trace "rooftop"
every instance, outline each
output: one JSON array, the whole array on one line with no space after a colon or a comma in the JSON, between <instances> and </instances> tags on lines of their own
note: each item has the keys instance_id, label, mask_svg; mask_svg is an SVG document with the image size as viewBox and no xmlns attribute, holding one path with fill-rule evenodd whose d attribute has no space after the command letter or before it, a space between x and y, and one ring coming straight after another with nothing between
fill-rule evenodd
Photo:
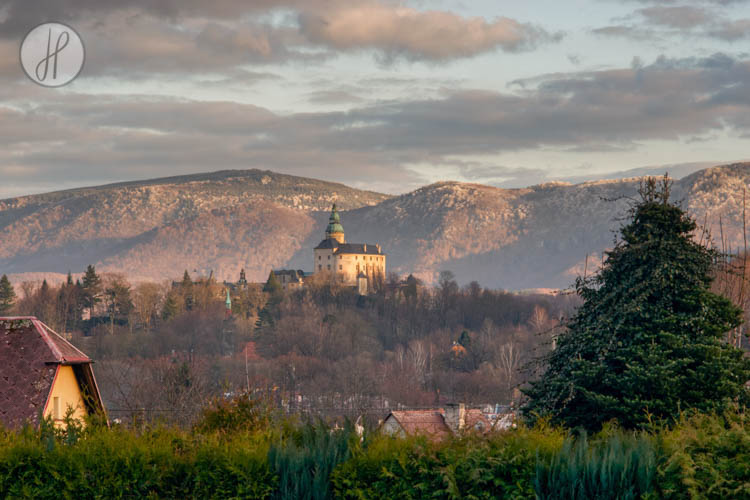
<instances>
[{"instance_id":1,"label":"rooftop","mask_svg":"<svg viewBox=\"0 0 750 500\"><path fill-rule=\"evenodd\" d=\"M377 244L350 243L341 243L331 237L327 239L323 240L314 249L333 249L335 254L357 254L380 255L385 255Z\"/></svg>"}]
</instances>

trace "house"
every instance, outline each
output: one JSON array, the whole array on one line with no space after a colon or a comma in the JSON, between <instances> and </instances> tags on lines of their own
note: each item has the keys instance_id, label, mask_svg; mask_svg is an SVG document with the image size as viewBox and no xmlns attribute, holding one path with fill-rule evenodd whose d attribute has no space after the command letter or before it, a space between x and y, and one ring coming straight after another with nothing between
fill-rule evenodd
<instances>
[{"instance_id":1,"label":"house","mask_svg":"<svg viewBox=\"0 0 750 500\"><path fill-rule=\"evenodd\" d=\"M72 411L71 416L83 422L84 416L98 413L104 415L104 407L92 368L92 360L45 324L34 317L0 317L0 424L8 428L19 428L27 422L38 426L40 415L51 417L57 425L62 425L67 412Z\"/></svg>"},{"instance_id":2,"label":"house","mask_svg":"<svg viewBox=\"0 0 750 500\"><path fill-rule=\"evenodd\" d=\"M492 429L491 423L479 409L467 409L464 404L448 404L444 409L414 410L394 410L385 419L381 425L381 432L388 435L401 437L417 435L423 435L435 440L440 440L450 436L468 432L474 432L485 433Z\"/></svg>"}]
</instances>

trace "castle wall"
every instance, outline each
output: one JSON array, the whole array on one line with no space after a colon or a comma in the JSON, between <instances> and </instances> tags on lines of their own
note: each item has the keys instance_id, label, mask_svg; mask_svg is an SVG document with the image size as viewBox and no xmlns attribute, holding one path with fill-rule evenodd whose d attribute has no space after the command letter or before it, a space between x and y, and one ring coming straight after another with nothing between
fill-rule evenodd
<instances>
[{"instance_id":1,"label":"castle wall","mask_svg":"<svg viewBox=\"0 0 750 500\"><path fill-rule=\"evenodd\" d=\"M357 277L361 271L371 280L379 276L385 280L386 268L386 255L352 254L337 254L331 249L316 249L314 252L314 272L328 271L333 273L342 275L344 284L356 285Z\"/></svg>"}]
</instances>

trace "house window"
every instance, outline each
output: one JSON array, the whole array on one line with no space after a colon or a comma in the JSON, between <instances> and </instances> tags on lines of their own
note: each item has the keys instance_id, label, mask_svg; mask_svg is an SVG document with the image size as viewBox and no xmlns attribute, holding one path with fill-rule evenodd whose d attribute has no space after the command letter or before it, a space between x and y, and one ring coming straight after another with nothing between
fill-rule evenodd
<instances>
[{"instance_id":1,"label":"house window","mask_svg":"<svg viewBox=\"0 0 750 500\"><path fill-rule=\"evenodd\" d=\"M332 256L328 255L328 260L330 260L330 257Z\"/></svg>"},{"instance_id":2,"label":"house window","mask_svg":"<svg viewBox=\"0 0 750 500\"><path fill-rule=\"evenodd\" d=\"M341 261L343 259L343 255L340 255L339 258Z\"/></svg>"},{"instance_id":3,"label":"house window","mask_svg":"<svg viewBox=\"0 0 750 500\"><path fill-rule=\"evenodd\" d=\"M53 418L56 419L60 419L60 406L59 397L54 397L53 400Z\"/></svg>"},{"instance_id":4,"label":"house window","mask_svg":"<svg viewBox=\"0 0 750 500\"><path fill-rule=\"evenodd\" d=\"M319 270L322 270L322 265L319 265Z\"/></svg>"},{"instance_id":5,"label":"house window","mask_svg":"<svg viewBox=\"0 0 750 500\"><path fill-rule=\"evenodd\" d=\"M339 270L343 270L343 266L341 264L339 267Z\"/></svg>"},{"instance_id":6,"label":"house window","mask_svg":"<svg viewBox=\"0 0 750 500\"><path fill-rule=\"evenodd\" d=\"M322 256L319 255L319 260L322 260Z\"/></svg>"},{"instance_id":7,"label":"house window","mask_svg":"<svg viewBox=\"0 0 750 500\"><path fill-rule=\"evenodd\" d=\"M330 270L331 269L331 265L329 265L331 264L327 265L327 269Z\"/></svg>"},{"instance_id":8,"label":"house window","mask_svg":"<svg viewBox=\"0 0 750 500\"><path fill-rule=\"evenodd\" d=\"M355 260L359 259L357 258L359 257L355 255Z\"/></svg>"}]
</instances>

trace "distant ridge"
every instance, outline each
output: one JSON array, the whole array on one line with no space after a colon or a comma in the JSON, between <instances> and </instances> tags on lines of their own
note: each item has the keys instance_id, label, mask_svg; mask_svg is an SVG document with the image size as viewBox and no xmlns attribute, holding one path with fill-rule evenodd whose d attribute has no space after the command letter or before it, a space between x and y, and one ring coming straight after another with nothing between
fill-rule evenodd
<instances>
[{"instance_id":1,"label":"distant ridge","mask_svg":"<svg viewBox=\"0 0 750 500\"><path fill-rule=\"evenodd\" d=\"M50 192L4 199L0 199L0 204L12 200L26 198L37 198L41 199L52 198L64 198L70 195L85 194L91 192L120 188L134 188L161 185L179 185L200 182L218 182L236 179L246 179L251 182L262 182L264 177L269 177L276 182L288 186L315 186L325 190L336 189L346 191L366 193L378 198L385 198L389 196L380 193L358 190L339 183L323 181L315 179L282 174L267 170L251 169L242 170L232 169L203 173L179 175L142 180L125 181L93 186L86 186Z\"/></svg>"},{"instance_id":2,"label":"distant ridge","mask_svg":"<svg viewBox=\"0 0 750 500\"><path fill-rule=\"evenodd\" d=\"M460 182L439 182L396 197L355 189L340 184L258 170L229 170L99 186L0 200L0 273L54 273L79 272L92 262L102 271L123 272L133 280L160 280L181 275L184 268L207 274L212 270L219 279L235 279L243 266L252 280L263 280L271 267L311 268L312 249L322 237L329 207L334 201L344 209L342 220L348 240L380 243L388 255L389 272L412 273L431 282L442 269L452 270L463 284L474 279L484 286L514 289L567 287L588 261L589 270L601 260L604 251L612 246L614 234L629 203L637 194L639 178L604 180L574 184L555 182L513 190ZM721 216L725 237L735 249L742 240L742 192L750 186L750 162L701 169L674 182L673 193L699 221L716 230Z\"/></svg>"}]
</instances>

